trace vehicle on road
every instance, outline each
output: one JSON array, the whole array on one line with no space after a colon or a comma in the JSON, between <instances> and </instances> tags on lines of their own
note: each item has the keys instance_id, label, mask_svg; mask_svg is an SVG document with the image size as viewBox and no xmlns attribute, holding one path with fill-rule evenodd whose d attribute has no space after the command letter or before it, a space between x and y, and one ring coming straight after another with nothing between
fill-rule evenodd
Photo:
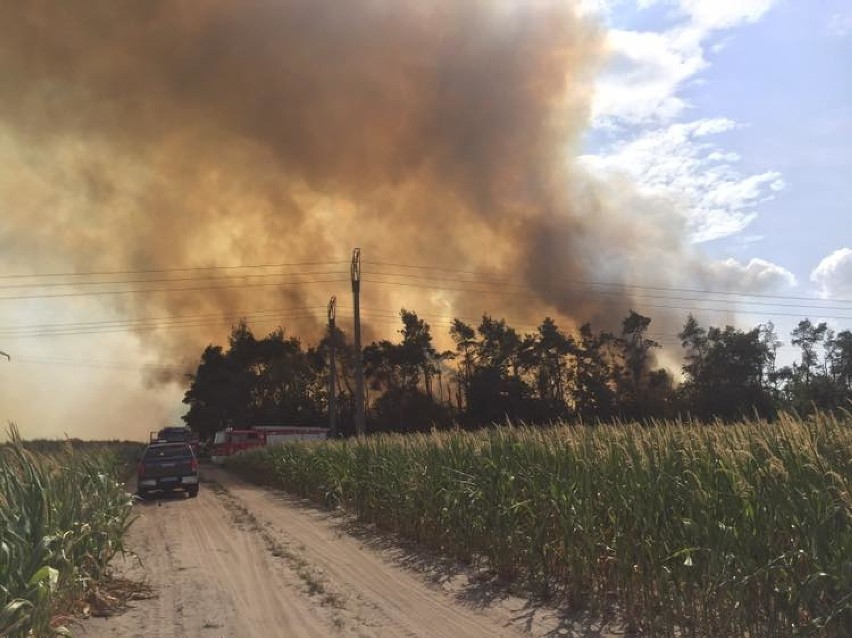
<instances>
[{"instance_id":1,"label":"vehicle on road","mask_svg":"<svg viewBox=\"0 0 852 638\"><path fill-rule=\"evenodd\" d=\"M171 492L179 489L185 492L192 498L197 496L199 488L199 481L198 460L190 444L183 442L174 443L151 443L145 450L138 465L137 474L137 494L143 498L154 492Z\"/></svg>"},{"instance_id":2,"label":"vehicle on road","mask_svg":"<svg viewBox=\"0 0 852 638\"><path fill-rule=\"evenodd\" d=\"M260 426L255 428L245 429L228 429L220 431L215 434L211 451L211 462L219 464L223 463L224 459L245 450L291 441L308 440L319 440L327 438L328 428L319 427L280 426Z\"/></svg>"},{"instance_id":3,"label":"vehicle on road","mask_svg":"<svg viewBox=\"0 0 852 638\"><path fill-rule=\"evenodd\" d=\"M173 426L171 427L165 427L157 431L150 432L149 443L188 443L197 457L199 453L199 436L189 428L184 426Z\"/></svg>"}]
</instances>

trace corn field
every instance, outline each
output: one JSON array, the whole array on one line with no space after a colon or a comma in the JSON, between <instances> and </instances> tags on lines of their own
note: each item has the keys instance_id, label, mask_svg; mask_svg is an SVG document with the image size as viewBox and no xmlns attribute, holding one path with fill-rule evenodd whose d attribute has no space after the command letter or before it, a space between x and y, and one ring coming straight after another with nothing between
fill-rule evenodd
<instances>
[{"instance_id":1,"label":"corn field","mask_svg":"<svg viewBox=\"0 0 852 638\"><path fill-rule=\"evenodd\" d=\"M628 628L662 636L720 636L852 635L852 418L820 415L805 422L788 416L773 424L762 422L706 426L675 422L595 427L503 428L486 431L377 436L359 440L291 444L249 452L232 458L229 465L250 478L353 513L360 520L417 541L466 562L489 568L504 578L522 580L536 592L557 598L576 609L617 612Z\"/></svg>"},{"instance_id":2,"label":"corn field","mask_svg":"<svg viewBox=\"0 0 852 638\"><path fill-rule=\"evenodd\" d=\"M0 637L70 635L55 616L70 607L100 580L108 562L122 547L122 537L130 521L131 498L116 479L124 462L115 446L88 447L82 451L74 449L70 443L41 442L42 445L23 443L13 425L10 430L11 442L0 446Z\"/></svg>"}]
</instances>

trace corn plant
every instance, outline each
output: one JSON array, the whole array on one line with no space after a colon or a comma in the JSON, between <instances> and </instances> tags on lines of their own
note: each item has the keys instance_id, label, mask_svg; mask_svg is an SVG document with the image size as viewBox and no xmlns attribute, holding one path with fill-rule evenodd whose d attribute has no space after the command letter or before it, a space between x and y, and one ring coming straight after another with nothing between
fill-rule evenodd
<instances>
[{"instance_id":1,"label":"corn plant","mask_svg":"<svg viewBox=\"0 0 852 638\"><path fill-rule=\"evenodd\" d=\"M38 636L70 633L53 622L54 614L77 598L102 577L107 563L122 547L122 537L130 522L131 499L116 478L123 462L114 449L96 448L81 452L66 444L61 447L49 444L50 452L33 451L22 441L15 427L10 427L11 442L0 448L0 636Z\"/></svg>"},{"instance_id":2,"label":"corn plant","mask_svg":"<svg viewBox=\"0 0 852 638\"><path fill-rule=\"evenodd\" d=\"M656 635L852 636L852 418L818 415L806 421L787 416L776 422L707 425L678 422L547 428L506 427L471 433L462 431L427 435L385 435L346 441L296 443L254 451L232 458L229 466L252 477L326 504L343 507L364 521L431 546L466 562L486 565L505 578L523 579L535 591L562 598L570 605L601 611L613 604L629 627Z\"/></svg>"}]
</instances>

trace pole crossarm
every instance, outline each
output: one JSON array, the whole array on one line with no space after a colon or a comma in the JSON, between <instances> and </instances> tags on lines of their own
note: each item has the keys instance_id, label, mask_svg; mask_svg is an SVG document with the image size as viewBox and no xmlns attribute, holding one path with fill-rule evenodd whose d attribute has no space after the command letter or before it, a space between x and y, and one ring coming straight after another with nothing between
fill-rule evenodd
<instances>
[{"instance_id":1,"label":"pole crossarm","mask_svg":"<svg viewBox=\"0 0 852 638\"><path fill-rule=\"evenodd\" d=\"M329 325L333 328L335 324L336 314L336 296L332 296L328 304L328 319Z\"/></svg>"},{"instance_id":2,"label":"pole crossarm","mask_svg":"<svg viewBox=\"0 0 852 638\"><path fill-rule=\"evenodd\" d=\"M354 293L360 287L361 271L360 248L355 248L353 252L350 271L351 275L352 288Z\"/></svg>"}]
</instances>

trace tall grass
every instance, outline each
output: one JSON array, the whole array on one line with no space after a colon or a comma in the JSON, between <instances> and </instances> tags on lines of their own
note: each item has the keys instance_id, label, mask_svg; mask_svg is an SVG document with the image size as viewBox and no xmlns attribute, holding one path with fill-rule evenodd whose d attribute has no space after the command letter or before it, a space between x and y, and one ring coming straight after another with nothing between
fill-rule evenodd
<instances>
[{"instance_id":1,"label":"tall grass","mask_svg":"<svg viewBox=\"0 0 852 638\"><path fill-rule=\"evenodd\" d=\"M239 455L229 465L249 477L274 484L302 496L348 509L364 521L416 540L466 561L484 563L504 577L524 579L534 590L563 598L573 606L600 610L613 604L631 627L656 635L719 636L852 635L852 421L821 415L805 422L788 416L778 422L707 426L668 422L647 426L556 427L551 429L505 428L473 433L373 437L354 441L292 444Z\"/></svg>"},{"instance_id":2,"label":"tall grass","mask_svg":"<svg viewBox=\"0 0 852 638\"><path fill-rule=\"evenodd\" d=\"M0 636L41 636L69 633L51 621L60 607L68 605L101 578L108 562L122 547L122 537L129 523L131 499L117 479L124 462L115 447L89 447L84 451L77 451L70 444L60 447L55 444L43 445L46 451L29 450L13 425L10 430L11 442L0 447Z\"/></svg>"}]
</instances>

